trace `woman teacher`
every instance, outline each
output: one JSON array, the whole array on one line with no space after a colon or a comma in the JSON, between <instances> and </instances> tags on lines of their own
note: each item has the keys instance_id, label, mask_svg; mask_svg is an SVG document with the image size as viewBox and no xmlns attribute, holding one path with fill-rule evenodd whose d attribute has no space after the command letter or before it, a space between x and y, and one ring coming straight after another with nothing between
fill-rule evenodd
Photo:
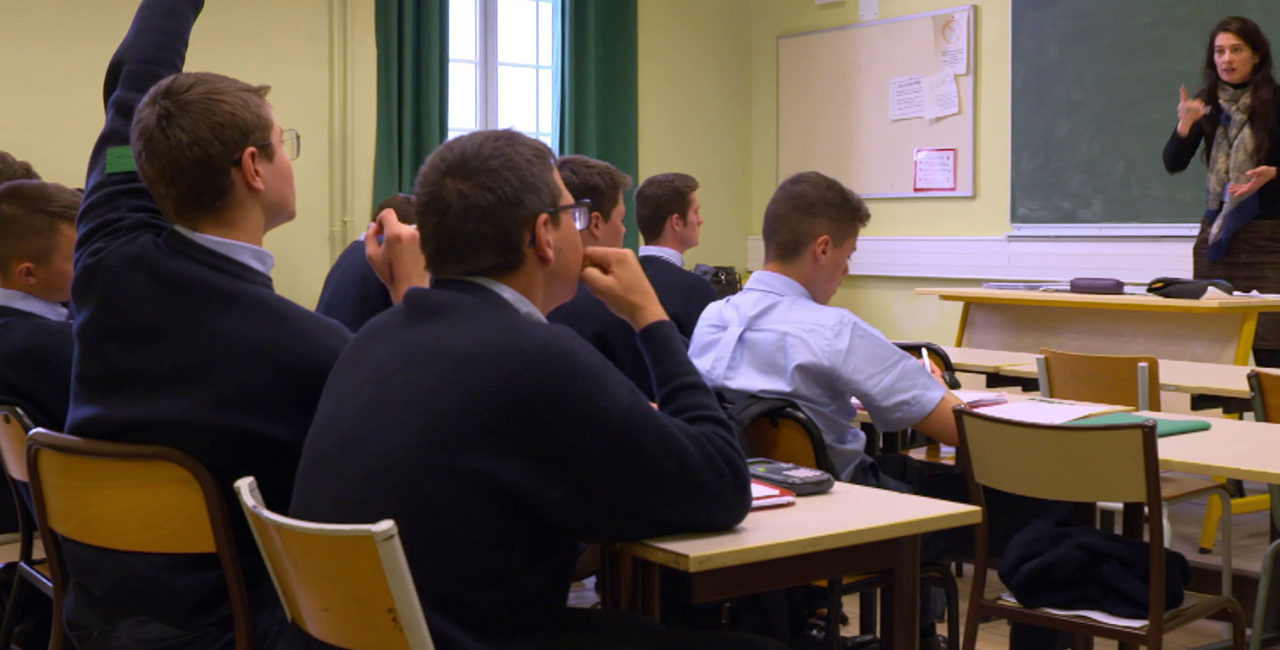
<instances>
[{"instance_id":1,"label":"woman teacher","mask_svg":"<svg viewBox=\"0 0 1280 650\"><path fill-rule=\"evenodd\" d=\"M1251 19L1227 16L1211 30L1202 73L1203 87L1192 97L1183 85L1177 107L1178 123L1163 151L1164 168L1172 174L1184 170L1204 141L1203 157L1207 167L1207 205L1193 252L1195 279L1225 279L1238 290L1280 294L1280 182L1274 182L1280 160L1280 111L1268 39ZM1280 314L1260 314L1253 346L1257 365L1280 366Z\"/></svg>"}]
</instances>

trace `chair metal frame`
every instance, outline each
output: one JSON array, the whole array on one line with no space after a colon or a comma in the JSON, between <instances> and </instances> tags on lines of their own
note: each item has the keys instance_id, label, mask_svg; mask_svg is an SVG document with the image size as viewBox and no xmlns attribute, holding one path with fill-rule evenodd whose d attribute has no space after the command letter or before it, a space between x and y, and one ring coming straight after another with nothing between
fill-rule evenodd
<instances>
[{"instance_id":1,"label":"chair metal frame","mask_svg":"<svg viewBox=\"0 0 1280 650\"><path fill-rule=\"evenodd\" d=\"M985 596L989 551L989 515L986 511L985 491L988 487L1020 495L1082 504L1079 524L1094 525L1094 506L1100 499L1145 506L1153 518L1162 514L1155 422L1091 427L1040 424L1001 419L959 406L954 410L963 453L960 457L974 503L984 508L984 520L976 532L977 557L962 647L967 650L975 648L979 620L989 615L1075 633L1078 647L1092 647L1091 636L1115 639L1123 646L1141 644L1157 650L1162 647L1164 632L1218 612L1225 612L1231 621L1234 649L1245 648L1245 622L1242 607L1230 596L1187 593L1183 607L1166 613L1164 596L1165 580L1164 534L1161 526L1148 525L1150 578L1148 624L1140 628L1123 627L1086 618L1055 614ZM1141 517L1126 516L1125 535L1141 539ZM1097 469L1085 475L1078 468L1087 465Z\"/></svg>"},{"instance_id":2,"label":"chair metal frame","mask_svg":"<svg viewBox=\"0 0 1280 650\"><path fill-rule=\"evenodd\" d=\"M0 405L0 462L4 463L5 473L14 501L19 529L19 557L11 565L14 571L14 579L4 611L3 621L0 625L0 648L9 648L13 638L17 614L21 609L29 586L33 586L47 597L53 598L53 584L50 576L40 569L47 566L47 559L34 557L34 534L37 528L35 516L27 502L21 496L19 484L29 486L25 448L27 435L35 427L22 409L13 405Z\"/></svg>"},{"instance_id":3,"label":"chair metal frame","mask_svg":"<svg viewBox=\"0 0 1280 650\"><path fill-rule=\"evenodd\" d=\"M1247 377L1251 392L1252 407L1257 420L1267 422L1280 422L1280 373L1253 370L1248 373ZM1280 552L1280 539L1269 545L1264 554L1260 572L1254 610L1252 617L1252 633L1249 640L1249 650L1260 650L1263 641L1266 618L1276 557ZM1274 527L1278 514L1275 509L1280 505L1280 489L1273 485L1269 489L1272 527ZM1274 388L1266 390L1269 385Z\"/></svg>"},{"instance_id":4,"label":"chair metal frame","mask_svg":"<svg viewBox=\"0 0 1280 650\"><path fill-rule=\"evenodd\" d=\"M275 513L267 508L259 492L255 477L247 476L236 480L234 488L289 620L294 621L312 637L333 645L361 650L400 648L411 650L435 650L395 522L387 518L371 524L335 524L306 521ZM316 565L316 555L331 560L358 574L355 579L369 578L366 592L348 580L352 577Z\"/></svg>"},{"instance_id":5,"label":"chair metal frame","mask_svg":"<svg viewBox=\"0 0 1280 650\"><path fill-rule=\"evenodd\" d=\"M222 489L200 462L175 449L163 446L93 440L37 428L27 437L27 463L38 524L50 565L53 585L53 622L49 649L61 650L68 645L63 622L63 604L70 574L61 549L60 534L82 543L118 551L156 553L208 553L217 555L229 593L236 650L252 648L252 622L245 584ZM175 523L175 513L180 513L181 523ZM158 484L167 488L159 495ZM100 469L95 477L89 469Z\"/></svg>"}]
</instances>

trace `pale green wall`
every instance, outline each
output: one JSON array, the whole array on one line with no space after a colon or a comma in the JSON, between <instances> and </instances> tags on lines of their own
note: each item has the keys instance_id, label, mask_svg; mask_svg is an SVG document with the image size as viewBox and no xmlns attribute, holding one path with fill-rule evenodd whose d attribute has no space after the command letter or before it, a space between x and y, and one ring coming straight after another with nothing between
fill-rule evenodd
<instances>
[{"instance_id":1,"label":"pale green wall","mask_svg":"<svg viewBox=\"0 0 1280 650\"><path fill-rule=\"evenodd\" d=\"M265 243L278 259L273 279L279 292L307 306L313 306L331 259L330 215L353 213L355 221L367 223L371 190L376 71L372 0L215 0L208 3L193 32L187 69L216 71L251 82L273 85L270 97L277 118L284 126L297 128L302 136L302 155L294 164L299 207L297 220L270 233ZM125 32L137 4L136 0L44 0L6 2L0 14L0 40L5 52L0 71L0 148L31 162L46 179L77 187L84 185L86 159L102 123L102 79L109 57ZM334 239L348 240L348 233L335 233Z\"/></svg>"}]
</instances>

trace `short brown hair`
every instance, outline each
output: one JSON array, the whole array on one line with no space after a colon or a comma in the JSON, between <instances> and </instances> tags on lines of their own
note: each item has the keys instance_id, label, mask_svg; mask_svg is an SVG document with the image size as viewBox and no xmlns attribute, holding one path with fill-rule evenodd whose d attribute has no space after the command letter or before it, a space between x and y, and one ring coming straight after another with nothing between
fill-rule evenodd
<instances>
[{"instance_id":1,"label":"short brown hair","mask_svg":"<svg viewBox=\"0 0 1280 650\"><path fill-rule=\"evenodd\" d=\"M274 124L266 98L270 86L253 86L232 78L212 73L178 73L161 80L142 98L132 122L131 140L138 171L165 216L176 223L191 226L218 209L230 194L232 162L249 146L257 146L266 160L273 160L274 146L258 144L271 140Z\"/></svg>"},{"instance_id":2,"label":"short brown hair","mask_svg":"<svg viewBox=\"0 0 1280 650\"><path fill-rule=\"evenodd\" d=\"M523 265L531 227L539 215L558 205L561 199L561 188L554 178L553 153L544 143L512 130L475 131L446 142L428 157L419 171L415 185L418 221L422 246L429 270L436 276L498 276L515 271ZM553 212L551 221L558 224L560 215Z\"/></svg>"},{"instance_id":3,"label":"short brown hair","mask_svg":"<svg viewBox=\"0 0 1280 650\"><path fill-rule=\"evenodd\" d=\"M779 185L766 208L762 231L766 261L790 262L796 259L815 239L828 234L836 245L842 245L857 234L870 220L870 212L861 197L838 181L815 171L796 173Z\"/></svg>"},{"instance_id":4,"label":"short brown hair","mask_svg":"<svg viewBox=\"0 0 1280 650\"><path fill-rule=\"evenodd\" d=\"M12 155L4 151L0 151L0 184L14 180L40 180L41 178L29 162L17 159Z\"/></svg>"},{"instance_id":5,"label":"short brown hair","mask_svg":"<svg viewBox=\"0 0 1280 650\"><path fill-rule=\"evenodd\" d=\"M0 270L7 272L18 264L26 262L44 263L50 260L57 248L59 230L64 225L74 227L82 193L59 184L35 180L16 180L0 184Z\"/></svg>"},{"instance_id":6,"label":"short brown hair","mask_svg":"<svg viewBox=\"0 0 1280 650\"><path fill-rule=\"evenodd\" d=\"M617 203L620 193L632 187L632 178L607 162L581 155L567 155L557 159L556 166L567 188L576 200L588 199L591 203L591 211L600 213L603 221L608 222Z\"/></svg>"},{"instance_id":7,"label":"short brown hair","mask_svg":"<svg viewBox=\"0 0 1280 650\"><path fill-rule=\"evenodd\" d=\"M686 217L692 203L692 194L699 189L699 183L693 176L681 173L665 173L652 176L642 182L635 194L637 226L646 243L653 242L661 237L668 217L673 214L678 214L683 221Z\"/></svg>"},{"instance_id":8,"label":"short brown hair","mask_svg":"<svg viewBox=\"0 0 1280 650\"><path fill-rule=\"evenodd\" d=\"M375 207L371 220L376 220L378 214L387 209L393 209L401 223L408 224L417 224L416 200L413 195L405 193L396 193L385 198Z\"/></svg>"}]
</instances>

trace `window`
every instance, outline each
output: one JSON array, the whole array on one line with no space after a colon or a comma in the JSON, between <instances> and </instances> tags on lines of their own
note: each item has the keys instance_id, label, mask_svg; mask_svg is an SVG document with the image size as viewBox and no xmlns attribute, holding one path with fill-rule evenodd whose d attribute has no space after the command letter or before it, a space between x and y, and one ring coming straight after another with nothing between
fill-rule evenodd
<instances>
[{"instance_id":1,"label":"window","mask_svg":"<svg viewBox=\"0 0 1280 650\"><path fill-rule=\"evenodd\" d=\"M449 0L448 134L450 138L478 129L513 128L553 146L553 36L555 28L555 0Z\"/></svg>"}]
</instances>

